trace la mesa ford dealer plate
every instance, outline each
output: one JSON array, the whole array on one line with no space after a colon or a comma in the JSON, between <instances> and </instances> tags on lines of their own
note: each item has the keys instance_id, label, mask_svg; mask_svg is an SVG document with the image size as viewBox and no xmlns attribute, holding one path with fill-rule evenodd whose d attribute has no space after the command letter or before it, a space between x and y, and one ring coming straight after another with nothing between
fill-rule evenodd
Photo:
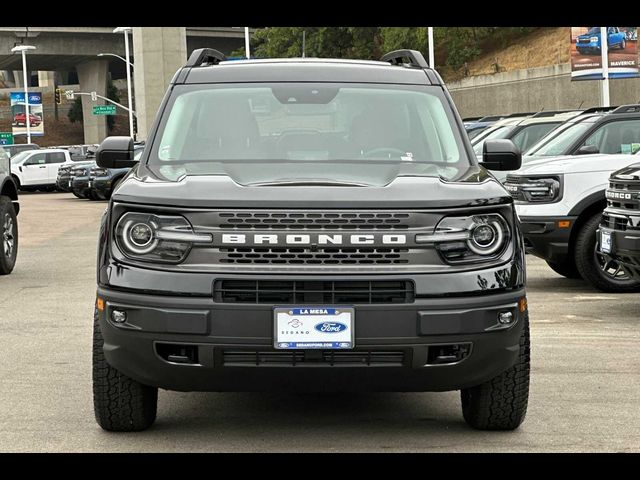
<instances>
[{"instance_id":1,"label":"la mesa ford dealer plate","mask_svg":"<svg viewBox=\"0 0 640 480\"><path fill-rule=\"evenodd\" d=\"M275 319L274 336L274 345L276 349L350 349L354 347L354 309L350 307L275 307L274 312Z\"/></svg>"}]
</instances>

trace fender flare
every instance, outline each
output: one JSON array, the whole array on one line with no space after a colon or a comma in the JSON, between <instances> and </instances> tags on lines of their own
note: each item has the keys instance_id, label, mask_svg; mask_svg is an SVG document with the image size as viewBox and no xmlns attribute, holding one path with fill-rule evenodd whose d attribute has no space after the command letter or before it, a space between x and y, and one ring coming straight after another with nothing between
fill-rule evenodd
<instances>
[{"instance_id":1,"label":"fender flare","mask_svg":"<svg viewBox=\"0 0 640 480\"><path fill-rule=\"evenodd\" d=\"M568 216L579 216L588 208L597 203L606 201L605 189L592 193L586 197L579 202L569 211Z\"/></svg>"}]
</instances>

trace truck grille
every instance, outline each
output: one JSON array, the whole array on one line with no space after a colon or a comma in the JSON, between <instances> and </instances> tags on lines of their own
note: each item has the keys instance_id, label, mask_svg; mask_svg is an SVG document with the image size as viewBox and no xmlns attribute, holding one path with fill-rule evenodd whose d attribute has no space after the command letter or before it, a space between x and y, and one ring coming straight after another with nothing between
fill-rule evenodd
<instances>
[{"instance_id":1,"label":"truck grille","mask_svg":"<svg viewBox=\"0 0 640 480\"><path fill-rule=\"evenodd\" d=\"M628 222L628 218L620 215L611 215L605 211L602 216L601 225L606 228L621 231L627 231Z\"/></svg>"},{"instance_id":2,"label":"truck grille","mask_svg":"<svg viewBox=\"0 0 640 480\"><path fill-rule=\"evenodd\" d=\"M304 351L276 351L236 350L223 350L222 357L224 366L312 366L316 365L325 366L403 366L405 358L405 351L378 351L374 350L368 351L323 351L307 356Z\"/></svg>"},{"instance_id":3,"label":"truck grille","mask_svg":"<svg viewBox=\"0 0 640 480\"><path fill-rule=\"evenodd\" d=\"M323 264L332 265L385 264L406 264L410 262L406 256L410 249L390 248L327 248L314 251L303 248L221 248L220 252L227 255L219 260L223 263L250 264L312 264L319 265Z\"/></svg>"},{"instance_id":4,"label":"truck grille","mask_svg":"<svg viewBox=\"0 0 640 480\"><path fill-rule=\"evenodd\" d=\"M269 229L329 229L333 230L346 229L366 229L370 230L391 229L406 229L410 226L408 220L411 214L405 213L372 213L320 212L280 212L276 213L262 212L223 212L219 214L220 222L219 227L225 229L258 229L262 230Z\"/></svg>"},{"instance_id":5,"label":"truck grille","mask_svg":"<svg viewBox=\"0 0 640 480\"><path fill-rule=\"evenodd\" d=\"M317 303L330 304L387 304L412 303L415 299L415 286L413 282L405 280L395 281L378 280L374 281L316 281L296 280L290 281L268 280L237 280L225 279L214 282L214 301L220 303L285 304Z\"/></svg>"},{"instance_id":6,"label":"truck grille","mask_svg":"<svg viewBox=\"0 0 640 480\"><path fill-rule=\"evenodd\" d=\"M627 181L615 180L611 180L607 192L607 202L608 206L618 209L629 210L633 212L637 212L640 211L640 181L634 180ZM612 195L618 195L620 198L613 198ZM624 196L628 196L631 198L624 198Z\"/></svg>"}]
</instances>

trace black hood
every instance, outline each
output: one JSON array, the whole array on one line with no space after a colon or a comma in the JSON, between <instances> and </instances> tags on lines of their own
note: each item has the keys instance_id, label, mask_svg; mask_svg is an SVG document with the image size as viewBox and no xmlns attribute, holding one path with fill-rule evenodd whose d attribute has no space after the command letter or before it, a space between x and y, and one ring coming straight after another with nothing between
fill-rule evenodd
<instances>
[{"instance_id":1,"label":"black hood","mask_svg":"<svg viewBox=\"0 0 640 480\"><path fill-rule=\"evenodd\" d=\"M208 175L184 176L178 181L164 181L149 175L141 175L137 172L125 179L113 197L114 201L150 205L196 208L346 208L451 208L503 204L512 202L511 197L501 184L481 167L473 166L453 180L446 180L439 177L419 175L395 175L384 185L359 186L349 185L332 185L309 181L302 184L263 185L243 186L227 175ZM366 174L359 181L366 184Z\"/></svg>"},{"instance_id":2,"label":"black hood","mask_svg":"<svg viewBox=\"0 0 640 480\"><path fill-rule=\"evenodd\" d=\"M631 180L640 181L640 163L636 163L623 168L613 173L611 176L612 179L625 180Z\"/></svg>"}]
</instances>

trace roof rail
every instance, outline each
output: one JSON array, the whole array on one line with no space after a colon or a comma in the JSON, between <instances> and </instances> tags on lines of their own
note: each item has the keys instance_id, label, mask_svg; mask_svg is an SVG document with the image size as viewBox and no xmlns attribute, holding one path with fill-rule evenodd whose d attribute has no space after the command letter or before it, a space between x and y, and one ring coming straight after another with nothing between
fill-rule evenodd
<instances>
[{"instance_id":1,"label":"roof rail","mask_svg":"<svg viewBox=\"0 0 640 480\"><path fill-rule=\"evenodd\" d=\"M502 119L505 118L503 115L492 115L488 116L482 117L477 121L482 122L497 121Z\"/></svg>"},{"instance_id":2,"label":"roof rail","mask_svg":"<svg viewBox=\"0 0 640 480\"><path fill-rule=\"evenodd\" d=\"M209 48L200 48L202 49L197 49L192 52L187 62L186 67L195 67L205 65L216 65L222 61L226 60L226 56L222 53L217 50Z\"/></svg>"},{"instance_id":3,"label":"roof rail","mask_svg":"<svg viewBox=\"0 0 640 480\"><path fill-rule=\"evenodd\" d=\"M640 111L640 104L631 104L627 105L623 105L616 108L613 111L609 112L613 114L624 113L639 113Z\"/></svg>"},{"instance_id":4,"label":"roof rail","mask_svg":"<svg viewBox=\"0 0 640 480\"><path fill-rule=\"evenodd\" d=\"M619 107L617 106L610 106L608 107L593 107L586 109L582 111L582 115L586 114L602 112L605 112L617 109Z\"/></svg>"},{"instance_id":5,"label":"roof rail","mask_svg":"<svg viewBox=\"0 0 640 480\"><path fill-rule=\"evenodd\" d=\"M508 118L521 117L530 116L534 115L539 112L520 112L518 113L514 113L504 116L504 118Z\"/></svg>"},{"instance_id":6,"label":"roof rail","mask_svg":"<svg viewBox=\"0 0 640 480\"><path fill-rule=\"evenodd\" d=\"M533 118L546 117L550 117L558 114L574 112L581 112L581 110L579 109L570 109L568 110L557 110L545 111L541 111L533 115Z\"/></svg>"},{"instance_id":7,"label":"roof rail","mask_svg":"<svg viewBox=\"0 0 640 480\"><path fill-rule=\"evenodd\" d=\"M394 65L405 65L404 59L409 59L409 65L413 67L426 68L430 68L422 53L416 50L403 49L390 52L382 56L380 60L384 62L388 62Z\"/></svg>"}]
</instances>

